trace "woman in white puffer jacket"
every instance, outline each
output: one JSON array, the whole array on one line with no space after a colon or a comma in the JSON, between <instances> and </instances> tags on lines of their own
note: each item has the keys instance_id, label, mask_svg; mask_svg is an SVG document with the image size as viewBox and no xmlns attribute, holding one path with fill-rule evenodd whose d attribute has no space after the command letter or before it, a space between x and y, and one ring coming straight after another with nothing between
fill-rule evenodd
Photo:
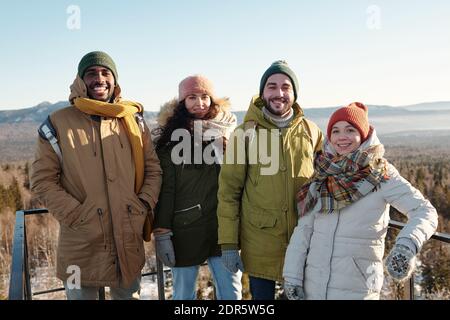
<instances>
[{"instance_id":1,"label":"woman in white puffer jacket","mask_svg":"<svg viewBox=\"0 0 450 320\"><path fill-rule=\"evenodd\" d=\"M324 150L315 157L315 174L309 183L301 189L297 196L300 219L290 240L285 259L283 274L285 281L285 293L289 299L379 299L381 289L383 282L383 258L385 246L385 238L388 227L390 205L408 216L408 222L398 235L395 245L386 260L386 266L389 273L394 279L403 280L410 276L414 268L416 255L420 250L424 242L430 238L436 230L438 222L436 210L424 196L397 172L396 168L383 158L384 148L377 137L374 128L369 125L366 106L356 102L346 107L338 109L330 118Z\"/></svg>"}]
</instances>

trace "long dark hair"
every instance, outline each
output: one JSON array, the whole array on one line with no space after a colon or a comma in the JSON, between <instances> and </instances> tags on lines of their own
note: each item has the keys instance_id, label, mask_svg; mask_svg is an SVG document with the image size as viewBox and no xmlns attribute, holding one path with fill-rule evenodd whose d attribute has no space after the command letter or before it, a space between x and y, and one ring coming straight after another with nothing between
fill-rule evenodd
<instances>
[{"instance_id":1,"label":"long dark hair","mask_svg":"<svg viewBox=\"0 0 450 320\"><path fill-rule=\"evenodd\" d=\"M156 143L156 151L165 146L169 146L169 147L178 143L177 141L171 141L171 137L174 130L179 129L184 129L188 130L193 135L193 126L194 120L199 120L201 119L196 118L191 114L188 111L185 104L185 100L178 103L174 109L173 115L169 118L164 126L154 129L153 133L159 137ZM209 109L207 113L201 120L205 120L211 119L217 116L220 107L211 99L211 104Z\"/></svg>"}]
</instances>

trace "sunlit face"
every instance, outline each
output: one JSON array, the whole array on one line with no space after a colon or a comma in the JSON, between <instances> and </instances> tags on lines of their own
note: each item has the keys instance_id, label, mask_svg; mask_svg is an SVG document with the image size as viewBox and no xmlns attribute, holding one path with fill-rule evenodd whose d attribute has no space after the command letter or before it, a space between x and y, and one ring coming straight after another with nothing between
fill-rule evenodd
<instances>
[{"instance_id":1,"label":"sunlit face","mask_svg":"<svg viewBox=\"0 0 450 320\"><path fill-rule=\"evenodd\" d=\"M361 142L361 136L358 130L349 123L345 121L339 121L334 124L331 131L330 142L331 144L339 155L346 155L354 151L360 146Z\"/></svg>"},{"instance_id":2,"label":"sunlit face","mask_svg":"<svg viewBox=\"0 0 450 320\"><path fill-rule=\"evenodd\" d=\"M115 79L113 73L107 68L100 66L92 66L85 71L83 78L84 83L86 84L88 96L92 99L106 102L110 101L111 97L113 96L115 84Z\"/></svg>"},{"instance_id":3,"label":"sunlit face","mask_svg":"<svg viewBox=\"0 0 450 320\"><path fill-rule=\"evenodd\" d=\"M294 92L292 84L290 79L286 74L277 73L279 74L274 74L268 78L263 91L263 99L266 103L266 106L269 110L273 114L281 116L287 113L292 106L294 102Z\"/></svg>"},{"instance_id":4,"label":"sunlit face","mask_svg":"<svg viewBox=\"0 0 450 320\"><path fill-rule=\"evenodd\" d=\"M208 112L210 108L211 104L211 99L209 95L205 94L191 94L186 97L185 101L185 105L188 112L196 118L202 119Z\"/></svg>"}]
</instances>

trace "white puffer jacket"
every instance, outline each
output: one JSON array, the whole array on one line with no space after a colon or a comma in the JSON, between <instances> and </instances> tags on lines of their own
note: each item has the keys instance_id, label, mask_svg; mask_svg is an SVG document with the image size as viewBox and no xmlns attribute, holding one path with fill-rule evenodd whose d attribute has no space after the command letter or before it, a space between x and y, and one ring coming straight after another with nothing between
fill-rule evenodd
<instances>
[{"instance_id":1,"label":"white puffer jacket","mask_svg":"<svg viewBox=\"0 0 450 320\"><path fill-rule=\"evenodd\" d=\"M385 238L390 218L389 209L391 205L399 211L407 215L408 222L396 239L405 238L412 241L419 251L425 241L429 239L436 230L438 222L436 210L424 196L397 172L394 166L389 164L388 171L390 178L387 182L382 183L378 189L340 211L330 214L319 213L320 201L313 210L300 219L290 240L286 255L283 273L285 280L298 285L303 285L306 299L379 299L381 289L383 282L383 258L385 247ZM359 148L366 148L371 145L380 143L374 131L371 137Z\"/></svg>"}]
</instances>

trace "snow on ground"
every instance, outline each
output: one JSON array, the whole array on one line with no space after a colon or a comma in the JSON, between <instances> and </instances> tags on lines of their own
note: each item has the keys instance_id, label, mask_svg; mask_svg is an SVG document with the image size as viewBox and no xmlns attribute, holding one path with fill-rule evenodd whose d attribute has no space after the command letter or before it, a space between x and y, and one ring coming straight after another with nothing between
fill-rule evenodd
<instances>
[{"instance_id":1,"label":"snow on ground","mask_svg":"<svg viewBox=\"0 0 450 320\"><path fill-rule=\"evenodd\" d=\"M59 288L63 288L62 281L55 277L55 268L48 268L40 267L35 270L30 282L32 287L32 292L35 293L41 291ZM142 278L141 285L141 300L158 300L158 289L157 285L156 276L148 276ZM63 300L67 299L63 290L57 292L48 294L33 296L33 300ZM109 288L106 288L105 292L108 299L109 293ZM167 289L166 287L166 297L168 296L167 291L171 292L171 288Z\"/></svg>"}]
</instances>

